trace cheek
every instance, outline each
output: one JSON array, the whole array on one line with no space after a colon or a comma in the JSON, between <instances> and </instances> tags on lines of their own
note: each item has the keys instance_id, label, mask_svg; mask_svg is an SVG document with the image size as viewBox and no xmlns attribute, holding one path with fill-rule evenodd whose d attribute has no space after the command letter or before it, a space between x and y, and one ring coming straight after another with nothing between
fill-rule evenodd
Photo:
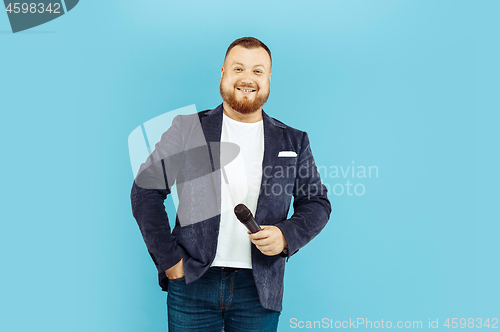
<instances>
[{"instance_id":1,"label":"cheek","mask_svg":"<svg viewBox=\"0 0 500 332\"><path fill-rule=\"evenodd\" d=\"M232 79L228 77L225 77L222 82L223 85L227 87L234 87L235 83L236 82Z\"/></svg>"},{"instance_id":2,"label":"cheek","mask_svg":"<svg viewBox=\"0 0 500 332\"><path fill-rule=\"evenodd\" d=\"M270 85L268 81L263 81L259 83L260 90L265 91L269 90Z\"/></svg>"}]
</instances>

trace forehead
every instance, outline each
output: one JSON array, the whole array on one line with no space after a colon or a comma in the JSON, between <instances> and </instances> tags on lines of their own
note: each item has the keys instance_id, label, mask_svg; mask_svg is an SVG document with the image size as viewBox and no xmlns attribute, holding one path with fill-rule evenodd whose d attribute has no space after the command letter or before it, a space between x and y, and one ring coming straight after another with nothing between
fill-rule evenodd
<instances>
[{"instance_id":1,"label":"forehead","mask_svg":"<svg viewBox=\"0 0 500 332\"><path fill-rule=\"evenodd\" d=\"M248 49L239 45L237 45L231 49L227 56L225 60L224 65L230 65L234 63L240 63L246 66L251 67L258 65L262 65L268 69L271 67L271 61L269 55L265 49L261 47L254 48Z\"/></svg>"}]
</instances>

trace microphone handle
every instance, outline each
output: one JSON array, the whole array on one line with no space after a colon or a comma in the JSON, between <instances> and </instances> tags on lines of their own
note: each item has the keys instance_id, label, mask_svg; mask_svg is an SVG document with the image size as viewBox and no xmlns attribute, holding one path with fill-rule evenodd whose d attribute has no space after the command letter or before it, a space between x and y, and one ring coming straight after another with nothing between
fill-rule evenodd
<instances>
[{"instance_id":1,"label":"microphone handle","mask_svg":"<svg viewBox=\"0 0 500 332\"><path fill-rule=\"evenodd\" d=\"M256 223L255 219L252 216L251 220L244 224L251 233L255 233L262 230L260 226Z\"/></svg>"}]
</instances>

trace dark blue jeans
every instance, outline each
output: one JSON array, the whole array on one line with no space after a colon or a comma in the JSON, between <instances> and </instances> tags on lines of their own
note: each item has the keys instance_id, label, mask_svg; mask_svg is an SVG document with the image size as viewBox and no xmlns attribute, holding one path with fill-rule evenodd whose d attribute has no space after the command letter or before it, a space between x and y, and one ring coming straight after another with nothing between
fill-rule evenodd
<instances>
[{"instance_id":1,"label":"dark blue jeans","mask_svg":"<svg viewBox=\"0 0 500 332\"><path fill-rule=\"evenodd\" d=\"M220 332L224 329L225 332L275 332L277 329L280 312L265 309L260 303L251 269L242 269L235 271L228 271L218 268L210 268L202 277L190 284L186 284L184 278L177 279L169 281L167 299L169 332L185 332L189 331Z\"/></svg>"}]
</instances>

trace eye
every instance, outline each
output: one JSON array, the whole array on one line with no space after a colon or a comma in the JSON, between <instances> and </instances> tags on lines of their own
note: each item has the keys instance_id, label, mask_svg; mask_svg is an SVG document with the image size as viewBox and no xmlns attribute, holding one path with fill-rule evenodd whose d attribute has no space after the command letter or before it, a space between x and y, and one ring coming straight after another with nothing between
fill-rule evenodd
<instances>
[{"instance_id":1,"label":"eye","mask_svg":"<svg viewBox=\"0 0 500 332\"><path fill-rule=\"evenodd\" d=\"M236 72L241 72L242 70L242 69L238 67L234 69Z\"/></svg>"},{"instance_id":2,"label":"eye","mask_svg":"<svg viewBox=\"0 0 500 332\"><path fill-rule=\"evenodd\" d=\"M261 74L263 72L260 70L255 70L254 72L257 74Z\"/></svg>"}]
</instances>

